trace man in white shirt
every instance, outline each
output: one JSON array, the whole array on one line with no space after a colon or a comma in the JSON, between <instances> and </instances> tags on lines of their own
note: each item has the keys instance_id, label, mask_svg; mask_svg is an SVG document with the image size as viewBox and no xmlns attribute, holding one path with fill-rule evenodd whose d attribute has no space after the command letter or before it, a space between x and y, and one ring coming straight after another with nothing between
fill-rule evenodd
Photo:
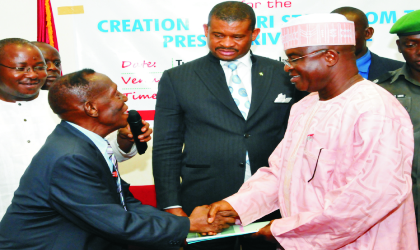
<instances>
[{"instance_id":1,"label":"man in white shirt","mask_svg":"<svg viewBox=\"0 0 420 250\"><path fill-rule=\"evenodd\" d=\"M46 139L60 121L50 108L47 100L48 91L40 91L47 78L46 65L42 54L39 49L28 41L17 38L0 40L0 136L1 140L0 149L0 173L3 178L0 184L0 218L2 218L12 199L13 195L19 184L20 179L33 157L45 142ZM123 139L128 130L124 130L120 137L113 133L110 137L110 141L118 161L122 161L136 155L136 148L130 140ZM142 140L146 141L151 140L148 123L145 127L146 132Z\"/></svg>"}]
</instances>

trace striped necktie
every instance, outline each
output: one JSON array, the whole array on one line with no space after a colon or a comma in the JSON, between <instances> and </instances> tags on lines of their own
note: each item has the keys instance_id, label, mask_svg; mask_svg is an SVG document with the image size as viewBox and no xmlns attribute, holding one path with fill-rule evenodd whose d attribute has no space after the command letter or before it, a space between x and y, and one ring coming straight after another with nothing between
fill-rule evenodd
<instances>
[{"instance_id":1,"label":"striped necktie","mask_svg":"<svg viewBox=\"0 0 420 250\"><path fill-rule=\"evenodd\" d=\"M113 171L112 173L113 177L116 177L117 191L119 194L120 198L120 202L121 204L127 212L127 210L126 205L124 199L122 190L121 183L120 175L118 169L118 164L112 148L108 141L106 142L108 143L107 152L108 154L113 166Z\"/></svg>"}]
</instances>

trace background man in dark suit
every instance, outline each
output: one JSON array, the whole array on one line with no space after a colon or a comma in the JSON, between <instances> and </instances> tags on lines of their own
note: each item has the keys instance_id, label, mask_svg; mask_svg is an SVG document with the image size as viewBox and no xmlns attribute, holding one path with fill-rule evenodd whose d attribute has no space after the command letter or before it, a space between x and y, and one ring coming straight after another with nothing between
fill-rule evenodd
<instances>
[{"instance_id":1,"label":"background man in dark suit","mask_svg":"<svg viewBox=\"0 0 420 250\"><path fill-rule=\"evenodd\" d=\"M292 104L298 100L297 93L283 69L284 65L277 61L254 55L250 51L251 44L256 38L260 31L255 25L255 15L251 7L244 3L231 1L218 4L210 11L208 23L204 28L210 51L208 55L164 72L159 84L154 128L153 171L156 188L158 207L176 215L187 216L195 206L212 203L236 192L239 188L258 168L268 165L268 158L283 137L287 124L287 120ZM231 238L188 245L187 249L233 249L237 239ZM274 244L259 240L248 242L242 242L242 249L276 249ZM236 92L236 86L243 83L242 92ZM272 217L279 219L280 215L277 210ZM240 97L247 97L242 107ZM237 65L229 65L232 61Z\"/></svg>"},{"instance_id":2,"label":"background man in dark suit","mask_svg":"<svg viewBox=\"0 0 420 250\"><path fill-rule=\"evenodd\" d=\"M330 13L336 13L344 15L349 21L353 21L355 23L356 43L356 63L359 70L359 74L363 76L364 78L369 80L373 80L377 79L381 75L394 70L402 67L403 62L398 61L379 56L372 52L367 48L366 41L369 39L371 39L374 33L374 29L369 26L368 20L364 12L356 8L352 7L341 7L334 10Z\"/></svg>"},{"instance_id":3,"label":"background man in dark suit","mask_svg":"<svg viewBox=\"0 0 420 250\"><path fill-rule=\"evenodd\" d=\"M150 206L143 205L133 197L129 190L129 185L120 178L115 163L113 154L108 142L103 138L108 134L127 125L127 98L117 90L117 85L104 75L87 69L61 77L50 89L48 98L51 108L62 120L33 159L22 178L11 204L0 224L0 249L121 249L127 244L141 245L155 249L178 249L189 231L206 232L213 228L220 231L225 222L234 223L234 218L220 217L220 224L207 224L205 214L208 210L204 207L196 208L189 218L179 217L158 210Z\"/></svg>"}]
</instances>

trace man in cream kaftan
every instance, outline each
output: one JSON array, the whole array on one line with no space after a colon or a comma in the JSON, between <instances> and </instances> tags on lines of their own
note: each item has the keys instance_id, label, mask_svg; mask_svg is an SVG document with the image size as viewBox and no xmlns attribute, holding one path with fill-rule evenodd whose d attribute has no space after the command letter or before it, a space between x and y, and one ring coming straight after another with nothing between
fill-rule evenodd
<instances>
[{"instance_id":1,"label":"man in cream kaftan","mask_svg":"<svg viewBox=\"0 0 420 250\"><path fill-rule=\"evenodd\" d=\"M411 186L411 165L414 147L412 125L407 113L394 97L368 80L364 80L355 84L340 95L327 101L320 101L317 93L312 93L301 101L293 106L285 137L270 157L270 168L262 168L243 185L238 193L226 199L240 216L241 222L245 225L279 208L284 219L274 220L271 226L272 234L284 249L411 249L418 249Z\"/></svg>"},{"instance_id":2,"label":"man in cream kaftan","mask_svg":"<svg viewBox=\"0 0 420 250\"><path fill-rule=\"evenodd\" d=\"M292 19L282 30L282 41L288 59L284 60L285 68L297 90L312 92L292 107L287 131L284 138L269 158L269 167L261 168L232 196L211 205L208 222L212 222L217 211L235 211L244 226L279 208L283 218L275 220L257 232L254 236L262 236L268 240L278 242L285 250L331 250L335 249L350 250L418 250L416 225L412 192L411 172L414 149L413 127L408 114L399 101L385 90L359 75L354 54L355 48L354 24L340 14L312 14Z\"/></svg>"}]
</instances>

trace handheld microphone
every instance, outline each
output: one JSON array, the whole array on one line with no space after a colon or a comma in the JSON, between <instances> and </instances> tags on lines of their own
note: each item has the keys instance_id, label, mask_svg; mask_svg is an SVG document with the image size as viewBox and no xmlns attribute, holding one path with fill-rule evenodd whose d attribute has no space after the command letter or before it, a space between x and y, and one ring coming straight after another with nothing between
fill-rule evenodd
<instances>
[{"instance_id":1,"label":"handheld microphone","mask_svg":"<svg viewBox=\"0 0 420 250\"><path fill-rule=\"evenodd\" d=\"M144 133L140 130L143 126L142 121L142 119L139 113L135 110L129 110L128 112L129 116L128 116L127 120L130 126L131 131L133 135L134 140L139 154L144 154L148 147L147 143L145 142L141 142L138 138L139 134L140 135Z\"/></svg>"}]
</instances>

